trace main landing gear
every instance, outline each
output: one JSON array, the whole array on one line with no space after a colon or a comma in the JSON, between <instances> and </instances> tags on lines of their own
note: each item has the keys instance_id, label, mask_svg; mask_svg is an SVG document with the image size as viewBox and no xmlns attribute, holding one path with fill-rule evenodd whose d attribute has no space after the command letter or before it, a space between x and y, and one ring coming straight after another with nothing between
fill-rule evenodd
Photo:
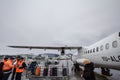
<instances>
[{"instance_id":1,"label":"main landing gear","mask_svg":"<svg viewBox=\"0 0 120 80\"><path fill-rule=\"evenodd\" d=\"M101 67L101 73L104 75L108 76L112 76L111 72L110 74L110 69Z\"/></svg>"}]
</instances>

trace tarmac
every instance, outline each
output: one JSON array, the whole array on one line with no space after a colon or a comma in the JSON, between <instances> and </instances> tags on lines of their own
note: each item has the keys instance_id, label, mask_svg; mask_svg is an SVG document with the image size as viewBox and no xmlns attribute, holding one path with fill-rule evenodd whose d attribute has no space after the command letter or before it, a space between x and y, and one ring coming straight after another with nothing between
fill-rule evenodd
<instances>
[{"instance_id":1,"label":"tarmac","mask_svg":"<svg viewBox=\"0 0 120 80\"><path fill-rule=\"evenodd\" d=\"M72 74L68 77L70 78L60 78L62 79L58 78L60 79L56 78L52 79L48 78L44 77L46 78L40 78L36 77L29 79L27 79L25 73L22 75L22 80L84 80L80 75L82 74L80 73L73 73L75 72L71 73ZM99 74L95 73L96 80L108 80L106 77ZM11 80L11 76L10 76L8 80Z\"/></svg>"},{"instance_id":2,"label":"tarmac","mask_svg":"<svg viewBox=\"0 0 120 80\"><path fill-rule=\"evenodd\" d=\"M83 73L78 72L80 73L76 73L72 72L74 73L70 75L70 79L68 80L83 80L85 79L81 77L81 74ZM105 76L95 73L95 76L96 80L108 80Z\"/></svg>"},{"instance_id":3,"label":"tarmac","mask_svg":"<svg viewBox=\"0 0 120 80\"><path fill-rule=\"evenodd\" d=\"M85 80L81 77L82 71L77 73L73 73L75 72L72 70L73 65L71 61L62 60L61 62L60 60L59 66L62 66L60 65L65 66L70 66L68 67L69 69L69 76L65 77L57 75L60 77L55 77L51 78L50 76L42 77L34 77L30 76L31 78L30 79L26 78L26 73L23 73L22 78L22 80ZM108 80L106 77L95 72L95 74L96 80ZM10 76L8 80L11 80L11 76Z\"/></svg>"}]
</instances>

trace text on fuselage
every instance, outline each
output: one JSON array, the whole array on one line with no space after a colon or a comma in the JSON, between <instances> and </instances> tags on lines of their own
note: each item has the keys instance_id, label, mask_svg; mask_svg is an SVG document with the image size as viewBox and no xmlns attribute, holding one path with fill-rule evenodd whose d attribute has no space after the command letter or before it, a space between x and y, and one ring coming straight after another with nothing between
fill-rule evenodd
<instances>
[{"instance_id":1,"label":"text on fuselage","mask_svg":"<svg viewBox=\"0 0 120 80\"><path fill-rule=\"evenodd\" d=\"M110 61L115 62L120 62L120 55L118 56L105 56L101 57L103 61L108 61L106 62Z\"/></svg>"}]
</instances>

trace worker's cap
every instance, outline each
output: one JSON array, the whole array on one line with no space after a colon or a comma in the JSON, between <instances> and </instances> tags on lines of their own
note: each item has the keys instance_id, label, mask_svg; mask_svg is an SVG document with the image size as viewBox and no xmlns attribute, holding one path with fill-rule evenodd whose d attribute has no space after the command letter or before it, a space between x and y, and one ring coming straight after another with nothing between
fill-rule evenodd
<instances>
[{"instance_id":1,"label":"worker's cap","mask_svg":"<svg viewBox=\"0 0 120 80\"><path fill-rule=\"evenodd\" d=\"M91 62L87 59L85 59L83 63L85 65L90 63Z\"/></svg>"}]
</instances>

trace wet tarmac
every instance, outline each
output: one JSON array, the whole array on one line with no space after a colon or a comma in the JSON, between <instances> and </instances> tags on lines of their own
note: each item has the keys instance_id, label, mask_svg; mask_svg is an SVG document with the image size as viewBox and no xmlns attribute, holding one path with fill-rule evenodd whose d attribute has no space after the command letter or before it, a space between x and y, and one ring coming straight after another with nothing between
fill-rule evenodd
<instances>
[{"instance_id":1,"label":"wet tarmac","mask_svg":"<svg viewBox=\"0 0 120 80\"><path fill-rule=\"evenodd\" d=\"M120 80L120 71L118 70L116 70L110 69L110 74L111 72L112 76L104 76L109 80ZM101 74L101 69L100 68L96 68L95 71L97 74Z\"/></svg>"},{"instance_id":2,"label":"wet tarmac","mask_svg":"<svg viewBox=\"0 0 120 80\"><path fill-rule=\"evenodd\" d=\"M41 77L39 78L39 77L31 77L30 79L26 78L26 73L23 73L23 75L22 75L22 80L85 80L81 77L82 71L78 73L74 73L74 71L72 70L73 64L71 61L62 60L62 61L60 61L59 66L69 66L68 68L69 68L69 73L68 74L70 75L66 77L60 76L58 75L59 77L62 77L58 79L57 77L50 79L50 77L48 76L47 77L42 77L42 78ZM102 75L98 74L95 72L95 77L96 77L96 80L109 80L105 76L102 76ZM10 79L12 77L10 76L9 80L12 80ZM41 79L40 79L41 78Z\"/></svg>"},{"instance_id":3,"label":"wet tarmac","mask_svg":"<svg viewBox=\"0 0 120 80\"><path fill-rule=\"evenodd\" d=\"M83 77L81 77L82 72L76 73L72 72L74 73L70 75L70 79L68 80L84 80ZM95 71L95 76L96 80L108 80L106 77L96 73Z\"/></svg>"},{"instance_id":4,"label":"wet tarmac","mask_svg":"<svg viewBox=\"0 0 120 80\"><path fill-rule=\"evenodd\" d=\"M50 79L46 77L44 78L40 78L36 77L29 79L27 79L25 73L22 75L22 80L85 80L81 77L81 73L76 73L72 72L70 76L69 74L69 78L65 78L57 79L59 78ZM106 78L106 77L99 74L95 73L96 80L110 80ZM11 76L10 76L8 80L11 80Z\"/></svg>"}]
</instances>

